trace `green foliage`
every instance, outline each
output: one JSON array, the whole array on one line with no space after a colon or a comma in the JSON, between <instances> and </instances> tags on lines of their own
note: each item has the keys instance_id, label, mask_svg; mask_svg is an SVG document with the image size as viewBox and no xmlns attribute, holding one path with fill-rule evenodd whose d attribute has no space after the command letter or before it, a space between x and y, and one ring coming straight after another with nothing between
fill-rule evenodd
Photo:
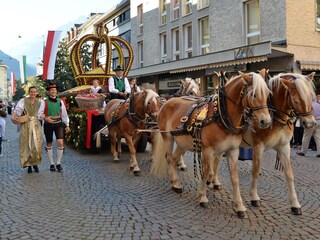
<instances>
[{"instance_id":1,"label":"green foliage","mask_svg":"<svg viewBox=\"0 0 320 240\"><path fill-rule=\"evenodd\" d=\"M68 110L70 109L71 111L76 108L79 108L77 103L75 99L76 95L77 94L71 93L70 93L65 96L65 97Z\"/></svg>"},{"instance_id":2,"label":"green foliage","mask_svg":"<svg viewBox=\"0 0 320 240\"><path fill-rule=\"evenodd\" d=\"M88 44L89 43L84 43L81 49L81 61L83 65L85 71L93 70L92 69L92 45Z\"/></svg>"},{"instance_id":3,"label":"green foliage","mask_svg":"<svg viewBox=\"0 0 320 240\"><path fill-rule=\"evenodd\" d=\"M34 77L30 77L27 79L28 85L28 86L26 90L31 86L35 86L37 88L38 92L38 93L42 98L46 96L46 82L44 81L40 78L36 76L32 76Z\"/></svg>"},{"instance_id":4,"label":"green foliage","mask_svg":"<svg viewBox=\"0 0 320 240\"><path fill-rule=\"evenodd\" d=\"M55 67L54 76L55 74L55 78L52 82L51 80L50 83L56 84L58 92L62 92L70 89L76 86L76 83L74 75L72 71L72 70L69 57L69 51L67 47L67 43L65 39L61 41L60 41L58 49L56 62ZM47 81L47 84L49 84L49 81Z\"/></svg>"},{"instance_id":5,"label":"green foliage","mask_svg":"<svg viewBox=\"0 0 320 240\"><path fill-rule=\"evenodd\" d=\"M70 111L69 114L70 123L69 123L71 131L67 134L66 135L66 142L73 145L74 146L79 149L86 149L85 143L86 139L87 116L87 115L85 110L77 109L73 109L73 111Z\"/></svg>"},{"instance_id":6,"label":"green foliage","mask_svg":"<svg viewBox=\"0 0 320 240\"><path fill-rule=\"evenodd\" d=\"M21 81L19 80L17 80L16 85L16 91L12 98L13 101L18 101L22 98L23 98L25 94L25 90L22 88Z\"/></svg>"}]
</instances>

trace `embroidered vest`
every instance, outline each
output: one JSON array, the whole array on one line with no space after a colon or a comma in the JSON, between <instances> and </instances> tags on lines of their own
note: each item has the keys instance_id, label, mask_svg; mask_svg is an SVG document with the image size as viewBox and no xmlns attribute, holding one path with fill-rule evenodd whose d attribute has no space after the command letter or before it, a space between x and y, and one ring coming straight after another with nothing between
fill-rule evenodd
<instances>
[{"instance_id":1,"label":"embroidered vest","mask_svg":"<svg viewBox=\"0 0 320 240\"><path fill-rule=\"evenodd\" d=\"M125 86L124 79L123 77L119 78L118 78L115 76L113 76L115 88L119 90L119 92L124 92L125 90Z\"/></svg>"},{"instance_id":2,"label":"embroidered vest","mask_svg":"<svg viewBox=\"0 0 320 240\"><path fill-rule=\"evenodd\" d=\"M61 107L60 97L59 99L58 97L56 102L53 102L48 99L45 100L45 115L48 116L61 116L61 110L60 105Z\"/></svg>"},{"instance_id":3,"label":"embroidered vest","mask_svg":"<svg viewBox=\"0 0 320 240\"><path fill-rule=\"evenodd\" d=\"M24 98L24 108L28 115L31 116L36 116L38 112L40 103L39 99L35 99L34 105L33 103L32 105L29 98Z\"/></svg>"}]
</instances>

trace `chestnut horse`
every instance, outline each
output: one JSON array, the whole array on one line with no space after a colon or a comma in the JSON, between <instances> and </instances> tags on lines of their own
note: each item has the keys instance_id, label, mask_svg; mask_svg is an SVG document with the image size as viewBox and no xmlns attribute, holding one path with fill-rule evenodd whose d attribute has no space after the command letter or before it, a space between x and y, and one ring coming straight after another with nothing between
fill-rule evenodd
<instances>
[{"instance_id":1,"label":"chestnut horse","mask_svg":"<svg viewBox=\"0 0 320 240\"><path fill-rule=\"evenodd\" d=\"M263 152L270 149L274 149L277 153L277 156L284 171L285 178L288 186L289 202L291 206L291 212L296 215L302 214L301 207L297 197L294 185L294 176L290 162L290 141L293 135L294 128L293 123L297 116L300 120L305 128L311 128L316 122L312 113L312 99L315 98L313 79L315 72L305 76L298 74L286 73L288 74L280 74L274 77L269 80L269 87L272 92L272 96L269 105L270 110L273 111L273 123L271 128L265 129L261 129L253 122L252 127L248 128L243 137L242 147L252 147L253 151L253 158L252 181L249 193L251 198L251 204L256 207L260 205L260 198L257 192L257 183L261 167L261 163ZM214 158L213 170L212 168L214 189L221 190L221 185L218 179L218 167L219 157Z\"/></svg>"},{"instance_id":2,"label":"chestnut horse","mask_svg":"<svg viewBox=\"0 0 320 240\"><path fill-rule=\"evenodd\" d=\"M239 217L244 217L246 209L242 201L240 193L238 174L238 165L239 146L242 140L242 133L246 126L248 118L253 118L259 127L264 128L270 127L271 119L267 105L268 96L270 92L263 78L258 74L253 73L249 74L244 74L239 71L239 75L228 81L218 94L207 100L207 104L201 104L201 113L195 110L195 101L191 101L183 98L172 98L165 103L160 110L158 116L158 124L160 133L158 133L155 139L154 150L154 159L151 170L154 175L161 176L166 175L169 165L171 172L172 189L178 193L182 192L182 186L178 176L176 167L181 155L188 150L195 150L193 146L194 138L189 134L179 134L182 121L188 123L188 130L190 127L196 127L194 120L203 114L203 109L207 108L207 113L200 131L200 138L196 139L201 146L202 162L202 177L199 188L200 198L200 205L205 206L208 201L206 194L206 182L208 181L211 156L226 152L233 186L234 200L236 211ZM173 156L174 141L177 146Z\"/></svg>"},{"instance_id":3,"label":"chestnut horse","mask_svg":"<svg viewBox=\"0 0 320 240\"><path fill-rule=\"evenodd\" d=\"M144 128L145 122L147 115L155 117L160 108L160 103L158 94L151 90L147 89L140 92L136 92L131 98L126 100L114 99L108 102L105 108L104 115L108 128L112 154L115 162L119 162L119 155L121 151L121 138L124 137L130 151L130 168L136 176L140 176L140 170L136 158L136 153L135 144L139 139L140 135L136 132L138 128ZM118 148L116 148L116 142L118 142Z\"/></svg>"}]
</instances>

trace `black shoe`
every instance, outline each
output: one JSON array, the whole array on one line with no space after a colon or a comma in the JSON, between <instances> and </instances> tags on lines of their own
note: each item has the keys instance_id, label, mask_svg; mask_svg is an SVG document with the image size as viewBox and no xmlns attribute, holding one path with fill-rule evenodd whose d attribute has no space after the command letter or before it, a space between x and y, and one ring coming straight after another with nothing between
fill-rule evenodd
<instances>
[{"instance_id":1,"label":"black shoe","mask_svg":"<svg viewBox=\"0 0 320 240\"><path fill-rule=\"evenodd\" d=\"M317 155L315 156L319 158L320 158L320 154L319 154Z\"/></svg>"},{"instance_id":2,"label":"black shoe","mask_svg":"<svg viewBox=\"0 0 320 240\"><path fill-rule=\"evenodd\" d=\"M302 152L299 151L295 153L300 156L304 156L306 155Z\"/></svg>"},{"instance_id":3,"label":"black shoe","mask_svg":"<svg viewBox=\"0 0 320 240\"><path fill-rule=\"evenodd\" d=\"M50 165L50 171L55 171L56 170L54 165L52 165L54 164Z\"/></svg>"},{"instance_id":4,"label":"black shoe","mask_svg":"<svg viewBox=\"0 0 320 240\"><path fill-rule=\"evenodd\" d=\"M58 163L56 167L59 172L61 172L63 169L61 165L59 164Z\"/></svg>"},{"instance_id":5,"label":"black shoe","mask_svg":"<svg viewBox=\"0 0 320 240\"><path fill-rule=\"evenodd\" d=\"M26 172L31 173L32 173L32 167L30 166L28 166L28 171Z\"/></svg>"},{"instance_id":6,"label":"black shoe","mask_svg":"<svg viewBox=\"0 0 320 240\"><path fill-rule=\"evenodd\" d=\"M35 172L38 173L39 173L39 169L37 165L34 165L33 167Z\"/></svg>"}]
</instances>

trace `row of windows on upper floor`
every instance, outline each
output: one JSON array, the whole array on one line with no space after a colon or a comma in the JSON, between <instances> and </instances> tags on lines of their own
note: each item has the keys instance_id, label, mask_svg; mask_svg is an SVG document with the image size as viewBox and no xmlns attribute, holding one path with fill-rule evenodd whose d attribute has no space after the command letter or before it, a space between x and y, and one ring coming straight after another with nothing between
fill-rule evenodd
<instances>
[{"instance_id":1,"label":"row of windows on upper floor","mask_svg":"<svg viewBox=\"0 0 320 240\"><path fill-rule=\"evenodd\" d=\"M173 0L171 1L172 17L172 21L179 19L181 10L182 8L182 16L184 16L188 15L192 13L193 5L193 0ZM160 25L164 25L167 23L168 17L168 7L167 9L168 3L169 5L168 0L160 0L159 4L160 12ZM139 28L139 34L143 34L143 4L140 4L137 8L137 16ZM200 10L209 6L209 0L198 0L197 3L197 9Z\"/></svg>"}]
</instances>

